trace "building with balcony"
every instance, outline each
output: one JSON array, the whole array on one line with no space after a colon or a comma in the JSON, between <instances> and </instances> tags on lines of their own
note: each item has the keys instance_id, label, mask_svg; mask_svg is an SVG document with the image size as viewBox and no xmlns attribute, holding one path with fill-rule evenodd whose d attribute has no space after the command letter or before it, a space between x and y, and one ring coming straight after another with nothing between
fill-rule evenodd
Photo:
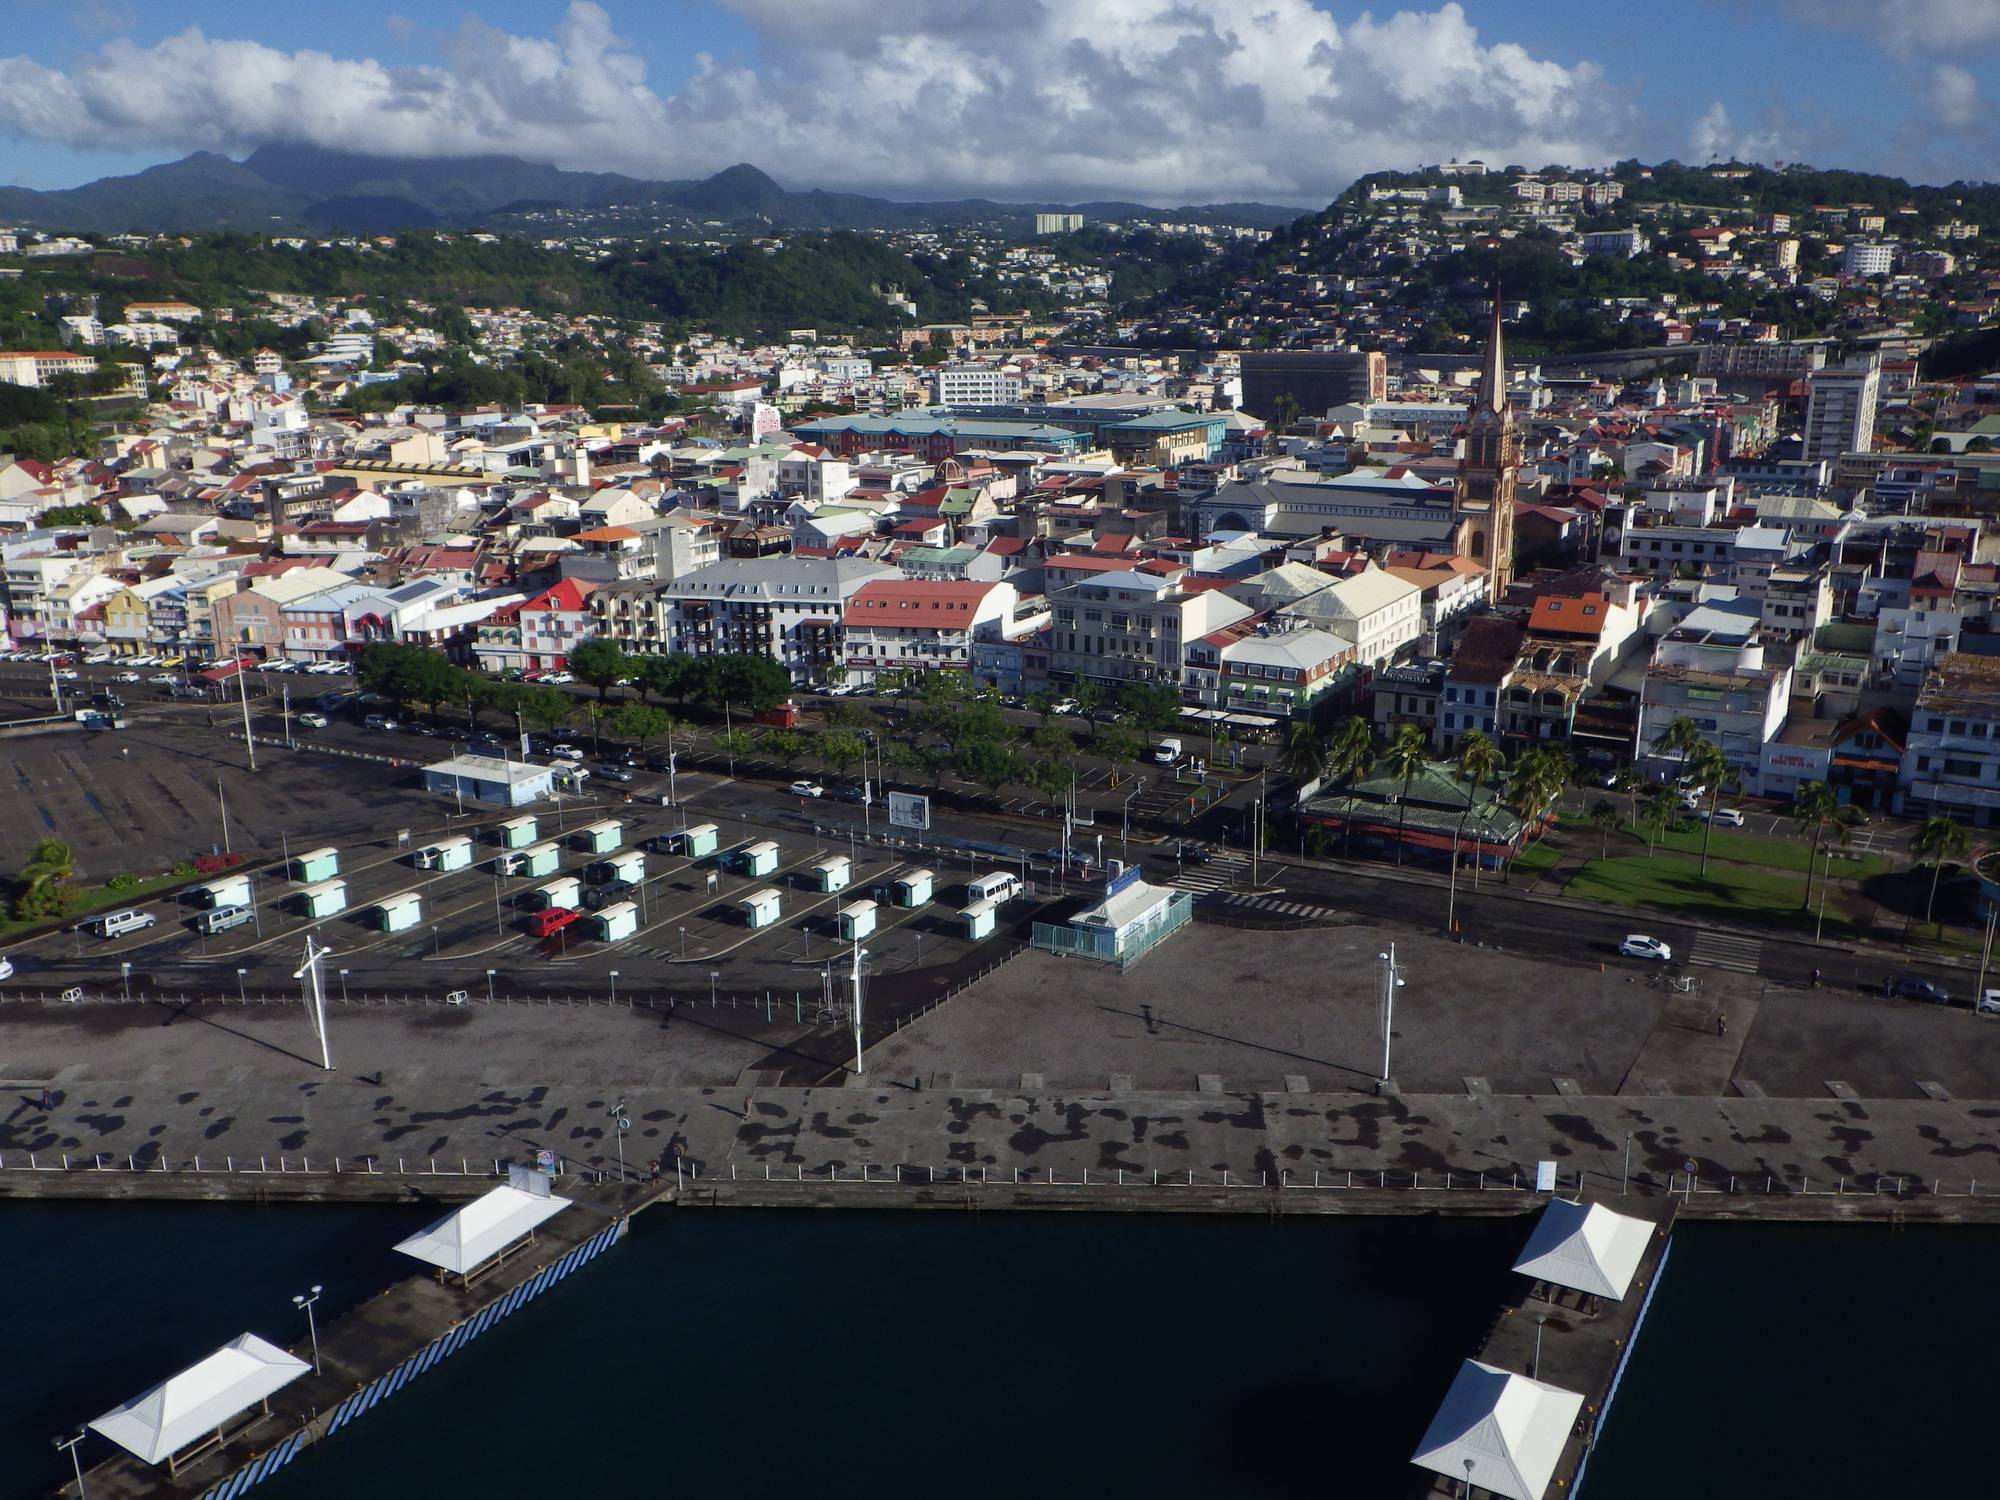
<instances>
[{"instance_id":1,"label":"building with balcony","mask_svg":"<svg viewBox=\"0 0 2000 1500\"><path fill-rule=\"evenodd\" d=\"M1250 608L1216 589L1190 586L1176 574L1120 569L1086 576L1085 580L1052 590L1049 671L1053 679L1069 684L1089 678L1112 688L1129 681L1160 681L1182 687L1188 644L1251 616Z\"/></svg>"},{"instance_id":2,"label":"building with balcony","mask_svg":"<svg viewBox=\"0 0 2000 1500\"><path fill-rule=\"evenodd\" d=\"M851 682L872 683L885 672L973 672L976 640L1030 636L1047 615L1017 621L1018 594L1012 583L894 578L879 578L861 585L846 602L843 613L842 659Z\"/></svg>"},{"instance_id":3,"label":"building with balcony","mask_svg":"<svg viewBox=\"0 0 2000 1500\"><path fill-rule=\"evenodd\" d=\"M1916 819L1942 812L1978 829L2000 824L2000 659L1952 652L1935 661L1917 698L1900 764L1895 812Z\"/></svg>"}]
</instances>

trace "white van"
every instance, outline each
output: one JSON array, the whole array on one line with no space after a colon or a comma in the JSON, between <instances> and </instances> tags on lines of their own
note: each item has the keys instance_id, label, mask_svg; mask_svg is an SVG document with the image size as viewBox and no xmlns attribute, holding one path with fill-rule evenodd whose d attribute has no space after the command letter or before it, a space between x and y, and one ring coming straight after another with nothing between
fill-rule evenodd
<instances>
[{"instance_id":1,"label":"white van","mask_svg":"<svg viewBox=\"0 0 2000 1500\"><path fill-rule=\"evenodd\" d=\"M1021 882L1016 874L1004 872L993 872L970 881L966 885L968 904L979 901L1004 902L1012 899L1021 892Z\"/></svg>"},{"instance_id":2,"label":"white van","mask_svg":"<svg viewBox=\"0 0 2000 1500\"><path fill-rule=\"evenodd\" d=\"M236 904L217 907L201 913L195 919L195 926L200 933L211 935L245 925L253 920L254 913L252 907L246 904Z\"/></svg>"},{"instance_id":3,"label":"white van","mask_svg":"<svg viewBox=\"0 0 2000 1500\"><path fill-rule=\"evenodd\" d=\"M1178 763L1183 753L1183 745L1181 739L1169 737L1162 740L1152 750L1152 758L1155 763L1170 766Z\"/></svg>"},{"instance_id":4,"label":"white van","mask_svg":"<svg viewBox=\"0 0 2000 1500\"><path fill-rule=\"evenodd\" d=\"M106 939L117 937L127 933L152 927L158 920L153 913L132 909L127 909L96 917L83 924L84 928Z\"/></svg>"}]
</instances>

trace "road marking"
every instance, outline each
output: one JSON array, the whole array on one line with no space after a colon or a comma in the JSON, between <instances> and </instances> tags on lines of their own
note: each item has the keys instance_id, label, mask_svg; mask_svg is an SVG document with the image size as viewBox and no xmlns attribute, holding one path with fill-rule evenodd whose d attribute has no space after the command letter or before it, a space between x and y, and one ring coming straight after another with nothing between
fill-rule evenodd
<instances>
[{"instance_id":1,"label":"road marking","mask_svg":"<svg viewBox=\"0 0 2000 1500\"><path fill-rule=\"evenodd\" d=\"M1760 970L1763 940L1747 936L1705 930L1697 934L1688 963L1754 974Z\"/></svg>"}]
</instances>

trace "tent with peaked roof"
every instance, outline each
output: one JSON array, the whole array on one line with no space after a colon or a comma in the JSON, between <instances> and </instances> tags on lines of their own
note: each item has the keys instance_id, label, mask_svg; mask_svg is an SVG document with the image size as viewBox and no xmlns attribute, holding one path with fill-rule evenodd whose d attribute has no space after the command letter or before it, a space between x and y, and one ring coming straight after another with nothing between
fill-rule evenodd
<instances>
[{"instance_id":1,"label":"tent with peaked roof","mask_svg":"<svg viewBox=\"0 0 2000 1500\"><path fill-rule=\"evenodd\" d=\"M424 1260L464 1278L529 1237L538 1226L571 1205L571 1200L535 1194L510 1186L499 1186L396 1245L397 1251Z\"/></svg>"},{"instance_id":2,"label":"tent with peaked roof","mask_svg":"<svg viewBox=\"0 0 2000 1500\"><path fill-rule=\"evenodd\" d=\"M1542 1500L1584 1399L1581 1395L1469 1359L1464 1362L1412 1459L1413 1464L1473 1485L1508 1500Z\"/></svg>"},{"instance_id":3,"label":"tent with peaked roof","mask_svg":"<svg viewBox=\"0 0 2000 1500\"><path fill-rule=\"evenodd\" d=\"M1647 1248L1655 1227L1649 1221L1616 1213L1600 1205L1551 1199L1513 1270L1543 1281L1598 1296L1622 1299Z\"/></svg>"},{"instance_id":4,"label":"tent with peaked roof","mask_svg":"<svg viewBox=\"0 0 2000 1500\"><path fill-rule=\"evenodd\" d=\"M170 1461L182 1450L212 1437L231 1419L312 1369L310 1364L248 1332L145 1393L90 1422L90 1427L152 1465Z\"/></svg>"}]
</instances>

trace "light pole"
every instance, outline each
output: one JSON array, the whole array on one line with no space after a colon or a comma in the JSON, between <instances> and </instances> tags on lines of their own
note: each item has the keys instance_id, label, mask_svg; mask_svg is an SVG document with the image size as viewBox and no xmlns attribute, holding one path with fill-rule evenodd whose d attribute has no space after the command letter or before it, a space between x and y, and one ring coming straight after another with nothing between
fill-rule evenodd
<instances>
[{"instance_id":1,"label":"light pole","mask_svg":"<svg viewBox=\"0 0 2000 1500\"><path fill-rule=\"evenodd\" d=\"M670 785L670 801L678 808L676 763L677 759L677 752L669 748L668 757L669 765L668 770Z\"/></svg>"},{"instance_id":2,"label":"light pole","mask_svg":"<svg viewBox=\"0 0 2000 1500\"><path fill-rule=\"evenodd\" d=\"M615 1005L616 995L616 985L619 974L619 970L613 969L609 971L610 987L610 999Z\"/></svg>"},{"instance_id":3,"label":"light pole","mask_svg":"<svg viewBox=\"0 0 2000 1500\"><path fill-rule=\"evenodd\" d=\"M1535 1345L1533 1363L1531 1367L1531 1378L1539 1379L1539 1361L1543 1330L1548 1320L1547 1314L1538 1314Z\"/></svg>"},{"instance_id":4,"label":"light pole","mask_svg":"<svg viewBox=\"0 0 2000 1500\"><path fill-rule=\"evenodd\" d=\"M123 988L123 997L128 1003L131 997L129 980L132 966L128 960L120 963L121 973L121 981Z\"/></svg>"},{"instance_id":5,"label":"light pole","mask_svg":"<svg viewBox=\"0 0 2000 1500\"><path fill-rule=\"evenodd\" d=\"M1394 943L1391 943L1386 951L1377 956L1382 966L1383 1057L1381 1081L1386 1084L1391 1078L1390 1064L1395 990L1404 984L1396 963Z\"/></svg>"},{"instance_id":6,"label":"light pole","mask_svg":"<svg viewBox=\"0 0 2000 1500\"><path fill-rule=\"evenodd\" d=\"M1472 1488L1472 1477L1474 1466L1474 1460L1469 1457L1463 1460L1463 1466L1466 1472L1464 1495L1469 1499Z\"/></svg>"},{"instance_id":7,"label":"light pole","mask_svg":"<svg viewBox=\"0 0 2000 1500\"><path fill-rule=\"evenodd\" d=\"M1830 877L1830 866L1833 853L1832 847L1829 845L1825 852L1815 931L1815 942L1820 941L1823 930L1826 885ZM1975 996L1975 1006L1979 997Z\"/></svg>"},{"instance_id":8,"label":"light pole","mask_svg":"<svg viewBox=\"0 0 2000 1500\"><path fill-rule=\"evenodd\" d=\"M621 1100L608 1111L615 1121L614 1134L616 1139L619 1168L619 1177L621 1184L625 1179L625 1172L622 1146L625 1133L630 1130L630 1121L626 1114L626 1105Z\"/></svg>"},{"instance_id":9,"label":"light pole","mask_svg":"<svg viewBox=\"0 0 2000 1500\"><path fill-rule=\"evenodd\" d=\"M687 956L686 951L686 931L685 926L678 926L679 937L680 957L684 962Z\"/></svg>"},{"instance_id":10,"label":"light pole","mask_svg":"<svg viewBox=\"0 0 2000 1500\"><path fill-rule=\"evenodd\" d=\"M487 983L489 1002L493 1002L495 998L494 983L496 971L490 968L485 971Z\"/></svg>"},{"instance_id":11,"label":"light pole","mask_svg":"<svg viewBox=\"0 0 2000 1500\"><path fill-rule=\"evenodd\" d=\"M53 1438L53 1446L59 1450L68 1450L72 1458L79 1500L84 1500L84 1483L77 1448L86 1436L85 1430L79 1430L72 1438Z\"/></svg>"},{"instance_id":12,"label":"light pole","mask_svg":"<svg viewBox=\"0 0 2000 1500\"><path fill-rule=\"evenodd\" d=\"M341 984L342 998L344 1004L348 1003L348 993L347 982L349 970L342 967L338 972Z\"/></svg>"},{"instance_id":13,"label":"light pole","mask_svg":"<svg viewBox=\"0 0 2000 1500\"><path fill-rule=\"evenodd\" d=\"M1137 779L1134 790L1124 800L1121 810L1121 857L1129 862L1129 811L1131 803L1145 788L1146 778L1142 776Z\"/></svg>"},{"instance_id":14,"label":"light pole","mask_svg":"<svg viewBox=\"0 0 2000 1500\"><path fill-rule=\"evenodd\" d=\"M242 967L237 967L235 971L238 982L240 1003L247 1003L247 997L245 991L245 977L248 970Z\"/></svg>"},{"instance_id":15,"label":"light pole","mask_svg":"<svg viewBox=\"0 0 2000 1500\"><path fill-rule=\"evenodd\" d=\"M306 981L305 999L309 1017L319 1041L324 1069L331 1072L330 1045L326 1021L321 962L332 950L319 946L309 931L301 966L292 977Z\"/></svg>"},{"instance_id":16,"label":"light pole","mask_svg":"<svg viewBox=\"0 0 2000 1500\"><path fill-rule=\"evenodd\" d=\"M1629 1180L1629 1172L1632 1138L1629 1132L1625 1137L1623 1166L1621 1174L1621 1197L1626 1196Z\"/></svg>"},{"instance_id":17,"label":"light pole","mask_svg":"<svg viewBox=\"0 0 2000 1500\"><path fill-rule=\"evenodd\" d=\"M717 1002L717 984L719 980L719 971L711 970L711 1005L713 1009Z\"/></svg>"},{"instance_id":18,"label":"light pole","mask_svg":"<svg viewBox=\"0 0 2000 1500\"><path fill-rule=\"evenodd\" d=\"M312 1309L322 1293L322 1286L315 1285L310 1288L310 1296L296 1294L292 1299L295 1305L303 1310L307 1316L313 1351L315 1374L321 1373L321 1363L316 1331L316 1319Z\"/></svg>"}]
</instances>

